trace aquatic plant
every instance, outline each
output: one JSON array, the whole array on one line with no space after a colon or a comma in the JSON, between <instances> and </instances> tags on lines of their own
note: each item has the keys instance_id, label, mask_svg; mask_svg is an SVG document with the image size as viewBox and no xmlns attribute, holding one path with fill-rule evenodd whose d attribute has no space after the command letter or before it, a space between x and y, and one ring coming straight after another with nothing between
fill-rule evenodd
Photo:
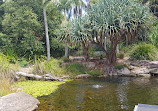
<instances>
[{"instance_id":1,"label":"aquatic plant","mask_svg":"<svg viewBox=\"0 0 158 111\"><path fill-rule=\"evenodd\" d=\"M52 93L58 89L58 86L66 82L54 81L24 81L22 82L16 82L14 85L14 87L18 87L22 89L22 91L31 95L35 97L46 95L48 95Z\"/></svg>"}]
</instances>

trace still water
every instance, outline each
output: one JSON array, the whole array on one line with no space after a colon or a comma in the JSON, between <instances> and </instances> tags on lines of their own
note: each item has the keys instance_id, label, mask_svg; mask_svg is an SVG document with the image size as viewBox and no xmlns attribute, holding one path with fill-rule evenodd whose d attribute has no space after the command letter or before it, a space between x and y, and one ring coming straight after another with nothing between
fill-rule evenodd
<instances>
[{"instance_id":1,"label":"still water","mask_svg":"<svg viewBox=\"0 0 158 111\"><path fill-rule=\"evenodd\" d=\"M75 80L62 85L59 88L56 92L48 96L39 97L40 103L41 103L38 110L36 111L133 111L135 105L139 103L144 104L149 104L158 105L158 78L147 79L141 78L120 77L118 78L115 77L111 78L95 78L87 79Z\"/></svg>"}]
</instances>

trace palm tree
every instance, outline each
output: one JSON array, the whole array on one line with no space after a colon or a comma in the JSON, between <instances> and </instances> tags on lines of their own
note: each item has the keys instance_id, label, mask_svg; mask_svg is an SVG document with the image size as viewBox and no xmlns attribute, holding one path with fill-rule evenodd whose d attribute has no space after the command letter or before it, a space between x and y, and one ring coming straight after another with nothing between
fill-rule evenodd
<instances>
[{"instance_id":1,"label":"palm tree","mask_svg":"<svg viewBox=\"0 0 158 111\"><path fill-rule=\"evenodd\" d=\"M48 25L47 20L46 7L49 2L53 2L58 3L58 1L56 0L42 0L43 6L43 10L44 20L45 32L46 40L47 54L47 59L49 62L50 58L50 44L48 30Z\"/></svg>"}]
</instances>

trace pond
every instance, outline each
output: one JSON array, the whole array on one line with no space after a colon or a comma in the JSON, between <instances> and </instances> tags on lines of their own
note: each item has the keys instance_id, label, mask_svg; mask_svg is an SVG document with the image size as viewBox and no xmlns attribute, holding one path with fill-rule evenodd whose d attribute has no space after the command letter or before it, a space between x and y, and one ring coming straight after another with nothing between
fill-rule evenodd
<instances>
[{"instance_id":1,"label":"pond","mask_svg":"<svg viewBox=\"0 0 158 111\"><path fill-rule=\"evenodd\" d=\"M56 92L48 96L39 97L40 103L41 103L37 111L133 111L135 105L139 103L144 104L149 104L158 105L158 78L153 78L149 79L141 78L120 77L119 78L115 77L114 77L110 78L101 78L81 79L72 81L62 85L60 87Z\"/></svg>"}]
</instances>

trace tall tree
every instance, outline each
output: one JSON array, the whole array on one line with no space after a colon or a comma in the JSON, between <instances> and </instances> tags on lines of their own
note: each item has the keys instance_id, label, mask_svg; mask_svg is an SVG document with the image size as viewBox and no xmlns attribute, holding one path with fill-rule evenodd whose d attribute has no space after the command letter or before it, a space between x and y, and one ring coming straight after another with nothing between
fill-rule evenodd
<instances>
[{"instance_id":1,"label":"tall tree","mask_svg":"<svg viewBox=\"0 0 158 111\"><path fill-rule=\"evenodd\" d=\"M57 0L42 0L43 4L43 13L44 19L45 33L46 39L47 53L47 60L50 60L50 41L48 31L48 25L47 20L46 7L49 2L59 3L58 2Z\"/></svg>"},{"instance_id":2,"label":"tall tree","mask_svg":"<svg viewBox=\"0 0 158 111\"><path fill-rule=\"evenodd\" d=\"M43 9L44 22L45 30L46 41L47 53L47 60L50 60L50 47L49 38L48 29L47 16L45 6ZM45 0L41 0L43 1L43 6L45 2Z\"/></svg>"}]
</instances>

